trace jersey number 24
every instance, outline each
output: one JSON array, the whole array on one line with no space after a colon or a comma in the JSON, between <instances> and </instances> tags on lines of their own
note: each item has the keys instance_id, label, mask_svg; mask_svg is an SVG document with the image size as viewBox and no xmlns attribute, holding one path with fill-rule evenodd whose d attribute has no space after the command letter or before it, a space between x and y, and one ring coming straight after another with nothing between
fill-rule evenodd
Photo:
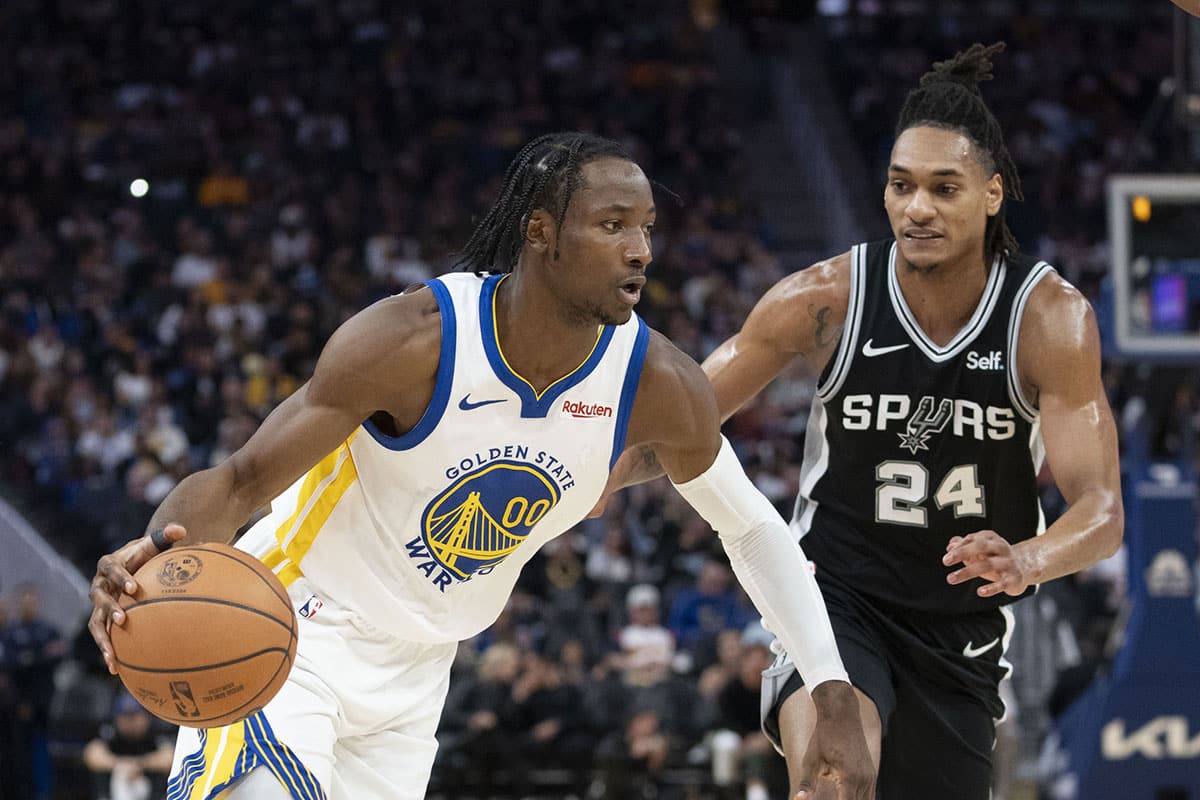
<instances>
[{"instance_id":1,"label":"jersey number 24","mask_svg":"<svg viewBox=\"0 0 1200 800\"><path fill-rule=\"evenodd\" d=\"M929 473L926 467L917 461L889 460L876 465L876 479L881 482L876 489L875 521L917 527L927 527L928 512L924 505L929 496ZM952 508L955 518L985 516L984 488L978 483L978 469L976 464L963 464L951 468L943 478L933 496L937 509Z\"/></svg>"}]
</instances>

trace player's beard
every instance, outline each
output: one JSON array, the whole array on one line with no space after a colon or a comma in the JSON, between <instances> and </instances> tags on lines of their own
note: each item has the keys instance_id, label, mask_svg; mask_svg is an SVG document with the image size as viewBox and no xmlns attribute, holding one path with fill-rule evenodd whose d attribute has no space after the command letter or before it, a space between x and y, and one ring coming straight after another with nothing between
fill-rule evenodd
<instances>
[{"instance_id":1,"label":"player's beard","mask_svg":"<svg viewBox=\"0 0 1200 800\"><path fill-rule=\"evenodd\" d=\"M574 304L564 307L564 316L570 324L591 325L598 324L616 326L628 321L631 315L631 311L620 314L614 310L603 307L600 303L592 301Z\"/></svg>"},{"instance_id":2,"label":"player's beard","mask_svg":"<svg viewBox=\"0 0 1200 800\"><path fill-rule=\"evenodd\" d=\"M906 266L912 271L924 275L931 274L937 271L942 266L940 261L928 264L918 264L905 259Z\"/></svg>"}]
</instances>

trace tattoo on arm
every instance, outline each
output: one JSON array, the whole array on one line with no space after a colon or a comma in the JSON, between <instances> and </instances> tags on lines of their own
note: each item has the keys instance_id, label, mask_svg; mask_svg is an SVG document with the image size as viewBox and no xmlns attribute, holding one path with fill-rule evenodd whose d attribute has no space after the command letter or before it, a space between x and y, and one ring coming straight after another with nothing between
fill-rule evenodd
<instances>
[{"instance_id":1,"label":"tattoo on arm","mask_svg":"<svg viewBox=\"0 0 1200 800\"><path fill-rule=\"evenodd\" d=\"M653 448L643 445L635 468L630 483L643 483L647 481L651 481L665 473Z\"/></svg>"},{"instance_id":2,"label":"tattoo on arm","mask_svg":"<svg viewBox=\"0 0 1200 800\"><path fill-rule=\"evenodd\" d=\"M810 304L809 312L816 322L814 337L815 342L819 350L835 346L842 332L842 326L831 325L829 317L833 309L828 305L816 310Z\"/></svg>"},{"instance_id":3,"label":"tattoo on arm","mask_svg":"<svg viewBox=\"0 0 1200 800\"><path fill-rule=\"evenodd\" d=\"M664 475L665 471L659 462L656 454L650 445L640 445L634 453L630 454L629 467L621 482L621 486L630 486L646 482Z\"/></svg>"}]
</instances>

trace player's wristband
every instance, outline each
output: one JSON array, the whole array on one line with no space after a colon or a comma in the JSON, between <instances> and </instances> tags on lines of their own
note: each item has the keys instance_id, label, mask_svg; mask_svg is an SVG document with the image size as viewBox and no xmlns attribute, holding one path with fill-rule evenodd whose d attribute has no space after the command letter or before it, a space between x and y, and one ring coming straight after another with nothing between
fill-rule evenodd
<instances>
[{"instance_id":1,"label":"player's wristband","mask_svg":"<svg viewBox=\"0 0 1200 800\"><path fill-rule=\"evenodd\" d=\"M149 537L160 553L164 552L173 545L166 539L164 529L160 528L150 532Z\"/></svg>"}]
</instances>

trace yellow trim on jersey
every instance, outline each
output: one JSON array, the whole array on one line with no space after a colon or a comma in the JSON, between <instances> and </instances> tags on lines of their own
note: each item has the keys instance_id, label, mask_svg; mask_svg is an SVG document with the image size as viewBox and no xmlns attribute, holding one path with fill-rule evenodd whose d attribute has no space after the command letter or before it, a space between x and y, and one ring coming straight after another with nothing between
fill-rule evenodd
<instances>
[{"instance_id":1,"label":"yellow trim on jersey","mask_svg":"<svg viewBox=\"0 0 1200 800\"><path fill-rule=\"evenodd\" d=\"M357 431L341 445L312 468L305 477L292 515L276 529L275 536L278 545L262 558L263 563L274 571L286 588L303 575L299 565L344 493L357 479L356 466L349 447ZM296 533L288 538L293 529Z\"/></svg>"},{"instance_id":2,"label":"yellow trim on jersey","mask_svg":"<svg viewBox=\"0 0 1200 800\"><path fill-rule=\"evenodd\" d=\"M245 727L243 721L222 727L208 730L208 739L204 754L205 767L202 773L194 782L189 796L190 800L204 800L209 794L213 787L227 783L233 776L245 744Z\"/></svg>"},{"instance_id":3,"label":"yellow trim on jersey","mask_svg":"<svg viewBox=\"0 0 1200 800\"><path fill-rule=\"evenodd\" d=\"M283 562L285 558L282 550L277 546L267 553L262 559L264 565L273 570Z\"/></svg>"},{"instance_id":4,"label":"yellow trim on jersey","mask_svg":"<svg viewBox=\"0 0 1200 800\"><path fill-rule=\"evenodd\" d=\"M357 470L352 456L348 452L334 479L326 485L292 539L283 549L288 559L294 563L299 563L310 548L320 530L328 520L334 509L347 489L357 481Z\"/></svg>"},{"instance_id":5,"label":"yellow trim on jersey","mask_svg":"<svg viewBox=\"0 0 1200 800\"><path fill-rule=\"evenodd\" d=\"M288 588L299 578L303 576L303 573L298 566L289 560L285 562L283 567L276 573L276 575L284 587Z\"/></svg>"},{"instance_id":6,"label":"yellow trim on jersey","mask_svg":"<svg viewBox=\"0 0 1200 800\"><path fill-rule=\"evenodd\" d=\"M345 442L310 469L305 477L292 515L276 529L275 536L281 547L320 485L333 473L344 448L347 448L347 443Z\"/></svg>"},{"instance_id":7,"label":"yellow trim on jersey","mask_svg":"<svg viewBox=\"0 0 1200 800\"><path fill-rule=\"evenodd\" d=\"M500 286L510 275L505 274L497 283L492 295L492 329L495 334L496 349L502 361L511 374L526 384L534 394L535 400L540 400L552 387L569 378L585 366L588 362L601 340L604 329L603 325L598 327L596 339L591 348L580 364L566 374L555 380L541 391L537 391L534 386L511 366L504 355L500 340L497 322L497 300Z\"/></svg>"}]
</instances>

